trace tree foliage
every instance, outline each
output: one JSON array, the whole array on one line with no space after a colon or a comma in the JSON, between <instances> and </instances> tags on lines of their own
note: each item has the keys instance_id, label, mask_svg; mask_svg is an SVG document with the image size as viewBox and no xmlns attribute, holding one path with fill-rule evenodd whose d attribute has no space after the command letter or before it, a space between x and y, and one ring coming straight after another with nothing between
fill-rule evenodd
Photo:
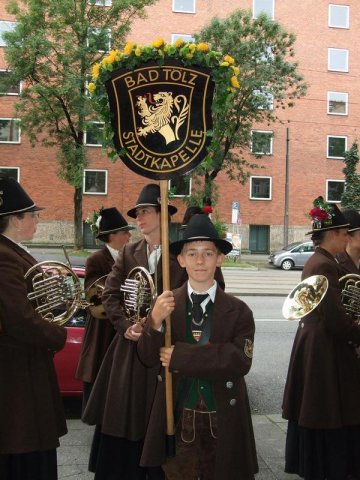
<instances>
[{"instance_id":1,"label":"tree foliage","mask_svg":"<svg viewBox=\"0 0 360 480\"><path fill-rule=\"evenodd\" d=\"M90 164L84 143L84 134L88 120L96 120L86 88L92 65L99 61L110 47L109 42L117 46L122 45L134 18L144 16L144 7L152 4L156 0L112 0L110 7L96 5L95 0L24 0L21 2L13 1L8 4L7 9L15 18L16 26L14 30L3 35L7 44L5 50L7 66L9 73L1 83L0 91L6 91L7 86L17 84L22 81L22 91L16 107L16 116L20 118L22 131L27 134L32 144L40 141L44 146L58 146L59 176L74 187L76 245L80 246L82 239L82 192L83 170Z\"/></svg>"},{"instance_id":2,"label":"tree foliage","mask_svg":"<svg viewBox=\"0 0 360 480\"><path fill-rule=\"evenodd\" d=\"M254 20L250 11L237 10L225 19L215 18L195 36L196 40L208 42L213 50L219 50L230 55L240 67L240 87L232 104L222 102L221 99L215 99L213 107L213 139L207 157L197 170L197 174L205 177L205 190L202 194L211 195L212 183L220 171L224 171L230 179L245 183L251 171L258 164L248 162L246 158L251 140L251 131L255 124L261 123L269 126L278 120L277 109L284 109L294 106L294 100L305 95L307 86L298 70L298 65L294 60L294 52L295 36L285 31L279 23L262 14ZM274 108L269 108L272 95Z\"/></svg>"},{"instance_id":3,"label":"tree foliage","mask_svg":"<svg viewBox=\"0 0 360 480\"><path fill-rule=\"evenodd\" d=\"M357 166L359 161L358 146L357 142L354 142L349 150L345 152L344 160L345 166L343 170L345 177L345 188L343 194L341 198L342 207L345 208L360 210L360 176L357 172Z\"/></svg>"}]
</instances>

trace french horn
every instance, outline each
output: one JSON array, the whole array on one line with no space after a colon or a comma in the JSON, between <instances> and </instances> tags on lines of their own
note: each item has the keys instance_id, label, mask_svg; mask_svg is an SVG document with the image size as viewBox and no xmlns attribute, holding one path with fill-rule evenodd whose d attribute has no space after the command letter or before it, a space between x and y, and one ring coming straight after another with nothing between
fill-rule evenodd
<instances>
[{"instance_id":1,"label":"french horn","mask_svg":"<svg viewBox=\"0 0 360 480\"><path fill-rule=\"evenodd\" d=\"M64 325L68 322L78 309L87 307L89 303L83 300L83 291L79 278L71 267L62 262L49 260L37 263L27 271L24 277L26 279L32 275L32 291L28 294L28 298L31 302L36 312L44 319L52 323L59 325ZM42 272L38 271L40 267Z\"/></svg>"},{"instance_id":2,"label":"french horn","mask_svg":"<svg viewBox=\"0 0 360 480\"><path fill-rule=\"evenodd\" d=\"M146 317L156 298L156 290L154 282L149 272L143 267L139 266L132 269L129 273L123 285L121 285L120 290L123 294L124 307L126 316L129 321L133 323L139 323L145 317Z\"/></svg>"},{"instance_id":3,"label":"french horn","mask_svg":"<svg viewBox=\"0 0 360 480\"><path fill-rule=\"evenodd\" d=\"M85 297L89 304L88 309L93 318L100 319L105 319L106 315L104 307L102 303L102 297L105 286L105 281L108 275L107 274L99 278L88 287L85 291Z\"/></svg>"},{"instance_id":4,"label":"french horn","mask_svg":"<svg viewBox=\"0 0 360 480\"><path fill-rule=\"evenodd\" d=\"M328 288L328 281L326 277L322 275L314 275L309 277L297 285L288 295L283 305L282 314L286 320L296 320L304 317L318 307L325 295Z\"/></svg>"},{"instance_id":5,"label":"french horn","mask_svg":"<svg viewBox=\"0 0 360 480\"><path fill-rule=\"evenodd\" d=\"M356 274L346 274L339 279L341 290L341 300L347 313L359 324L360 310L360 275Z\"/></svg>"}]
</instances>

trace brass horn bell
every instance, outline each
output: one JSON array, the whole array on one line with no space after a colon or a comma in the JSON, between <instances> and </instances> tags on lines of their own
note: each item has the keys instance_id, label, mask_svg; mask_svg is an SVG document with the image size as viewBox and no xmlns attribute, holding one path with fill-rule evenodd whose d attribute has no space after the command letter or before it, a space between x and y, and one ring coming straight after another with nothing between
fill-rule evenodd
<instances>
[{"instance_id":1,"label":"brass horn bell","mask_svg":"<svg viewBox=\"0 0 360 480\"><path fill-rule=\"evenodd\" d=\"M108 275L107 274L99 278L88 287L85 292L85 297L89 304L88 308L91 315L95 318L100 320L106 318L106 313L104 307L102 303L102 298L103 292L105 288L105 282Z\"/></svg>"},{"instance_id":2,"label":"brass horn bell","mask_svg":"<svg viewBox=\"0 0 360 480\"><path fill-rule=\"evenodd\" d=\"M314 275L309 277L297 285L290 293L283 304L282 313L285 319L290 320L294 320L299 319L307 315L315 309L320 303L324 297L328 288L328 281L326 277L322 275Z\"/></svg>"},{"instance_id":3,"label":"brass horn bell","mask_svg":"<svg viewBox=\"0 0 360 480\"><path fill-rule=\"evenodd\" d=\"M35 272L32 278L32 283L33 291L28 294L28 298L31 302L36 312L45 320L61 325L66 324L76 312L80 308L85 308L89 304L82 299L83 292L79 278L69 266L62 262L49 260L38 263L30 268L26 273L24 277L26 279ZM42 272L38 271L40 267Z\"/></svg>"},{"instance_id":4,"label":"brass horn bell","mask_svg":"<svg viewBox=\"0 0 360 480\"><path fill-rule=\"evenodd\" d=\"M358 323L360 315L360 275L356 274L346 274L339 279L341 290L341 300L347 313Z\"/></svg>"}]
</instances>

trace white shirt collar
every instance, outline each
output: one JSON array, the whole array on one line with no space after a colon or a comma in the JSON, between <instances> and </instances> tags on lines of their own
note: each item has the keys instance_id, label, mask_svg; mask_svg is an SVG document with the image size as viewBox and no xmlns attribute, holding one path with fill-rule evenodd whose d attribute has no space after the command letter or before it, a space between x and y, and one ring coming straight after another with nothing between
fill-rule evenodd
<instances>
[{"instance_id":1,"label":"white shirt collar","mask_svg":"<svg viewBox=\"0 0 360 480\"><path fill-rule=\"evenodd\" d=\"M147 243L147 250L148 262L149 272L150 274L154 274L161 254L161 245L158 245L156 250L155 247L151 253L149 253L149 246Z\"/></svg>"},{"instance_id":2,"label":"white shirt collar","mask_svg":"<svg viewBox=\"0 0 360 480\"><path fill-rule=\"evenodd\" d=\"M9 240L17 245L23 249L28 253L30 253L30 251L27 246L26 246L19 242L19 243L16 242L12 239L4 234L1 234Z\"/></svg>"},{"instance_id":3,"label":"white shirt collar","mask_svg":"<svg viewBox=\"0 0 360 480\"><path fill-rule=\"evenodd\" d=\"M217 288L217 282L218 281L214 280L214 284L205 292L198 292L194 290L191 286L189 280L188 283L187 289L188 291L188 295L191 302L191 293L201 294L205 294L206 292L209 296L201 303L202 310L203 309L204 311L207 304L210 300L214 303L215 301L216 292Z\"/></svg>"},{"instance_id":4,"label":"white shirt collar","mask_svg":"<svg viewBox=\"0 0 360 480\"><path fill-rule=\"evenodd\" d=\"M113 248L108 244L105 244L109 251L115 261L116 261L117 258L119 254L119 251Z\"/></svg>"}]
</instances>

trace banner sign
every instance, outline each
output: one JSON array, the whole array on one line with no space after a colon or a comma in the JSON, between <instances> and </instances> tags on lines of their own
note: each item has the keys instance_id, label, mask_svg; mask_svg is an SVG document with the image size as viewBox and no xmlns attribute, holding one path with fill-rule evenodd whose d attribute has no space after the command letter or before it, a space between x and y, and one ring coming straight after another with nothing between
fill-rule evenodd
<instances>
[{"instance_id":1,"label":"banner sign","mask_svg":"<svg viewBox=\"0 0 360 480\"><path fill-rule=\"evenodd\" d=\"M206 133L212 129L211 105L213 100L214 84L210 75L210 69L194 66L185 66L179 62L174 61L162 66L150 63L145 63L134 70L121 68L114 71L106 84L112 118L115 147L124 163L133 171L143 176L153 179L167 180L191 172L206 156L206 148L211 139Z\"/></svg>"}]
</instances>

